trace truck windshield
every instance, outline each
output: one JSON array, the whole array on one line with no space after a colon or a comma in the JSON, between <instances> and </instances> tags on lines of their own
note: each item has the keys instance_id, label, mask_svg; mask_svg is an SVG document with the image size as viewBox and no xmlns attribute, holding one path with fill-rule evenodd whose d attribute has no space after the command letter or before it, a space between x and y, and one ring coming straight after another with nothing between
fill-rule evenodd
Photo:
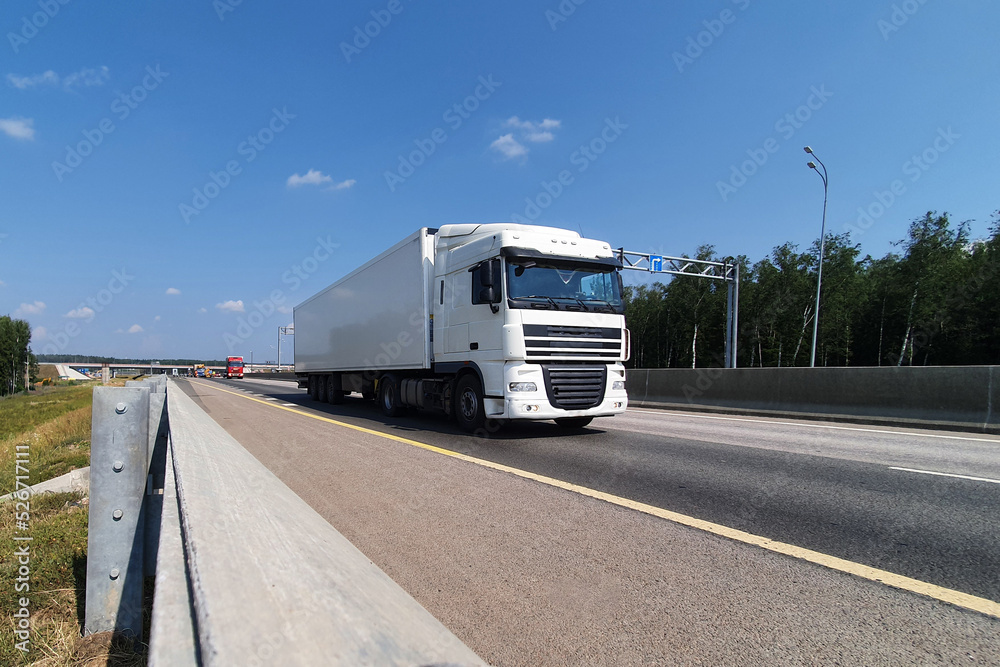
<instances>
[{"instance_id":1,"label":"truck windshield","mask_svg":"<svg viewBox=\"0 0 1000 667\"><path fill-rule=\"evenodd\" d=\"M228 363L228 367L233 368L242 368L245 364L241 361L229 361Z\"/></svg>"},{"instance_id":2,"label":"truck windshield","mask_svg":"<svg viewBox=\"0 0 1000 667\"><path fill-rule=\"evenodd\" d=\"M570 262L551 262L544 260L508 260L507 275L509 306L515 308L573 310L620 313L624 312L618 273L614 268L597 265L583 265Z\"/></svg>"}]
</instances>

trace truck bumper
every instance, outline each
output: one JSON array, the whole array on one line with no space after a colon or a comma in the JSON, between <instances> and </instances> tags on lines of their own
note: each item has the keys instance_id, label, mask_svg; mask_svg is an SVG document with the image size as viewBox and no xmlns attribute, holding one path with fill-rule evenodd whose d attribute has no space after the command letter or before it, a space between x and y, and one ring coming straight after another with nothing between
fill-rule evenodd
<instances>
[{"instance_id":1,"label":"truck bumper","mask_svg":"<svg viewBox=\"0 0 1000 667\"><path fill-rule=\"evenodd\" d=\"M598 405L585 409L570 410L557 408L551 404L545 386L543 373L539 364L528 364L520 362L507 362L504 374L505 378L504 387L506 395L504 399L486 399L487 415L492 418L515 420L549 420L562 418L611 416L625 412L628 405L628 397L625 389L613 389L615 381L625 381L624 368L621 364L608 364L607 369L607 378L604 396ZM537 388L533 391L509 391L509 386L513 384L533 383Z\"/></svg>"}]
</instances>

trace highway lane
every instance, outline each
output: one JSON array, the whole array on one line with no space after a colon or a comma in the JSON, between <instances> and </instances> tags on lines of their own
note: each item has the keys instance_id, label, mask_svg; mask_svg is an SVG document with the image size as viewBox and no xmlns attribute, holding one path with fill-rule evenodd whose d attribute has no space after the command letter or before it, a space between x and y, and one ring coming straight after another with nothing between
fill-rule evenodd
<instances>
[{"instance_id":1,"label":"highway lane","mask_svg":"<svg viewBox=\"0 0 1000 667\"><path fill-rule=\"evenodd\" d=\"M401 434L439 447L565 481L970 594L1000 602L1000 484L893 470L892 466L1000 480L1000 439L961 433L703 415L640 410L600 421L571 436L552 423L512 424L485 440L468 436L442 417L429 414L385 419L373 404L350 398L341 406L319 405L291 383L249 380L218 381L235 388L253 387L281 401L316 409L343 421L390 433Z\"/></svg>"},{"instance_id":2,"label":"highway lane","mask_svg":"<svg viewBox=\"0 0 1000 667\"><path fill-rule=\"evenodd\" d=\"M180 384L250 451L376 563L491 664L1000 664L1000 620L731 540L543 483L412 445L435 437L452 443L452 449L481 444L517 451L514 437L484 443L456 433L446 420L420 418L386 421L366 405L298 407L311 405L301 392L286 384L199 381ZM540 423L526 428L524 453L562 440L555 429ZM571 441L595 437L591 434L567 438ZM357 431L337 424L355 423Z\"/></svg>"}]
</instances>

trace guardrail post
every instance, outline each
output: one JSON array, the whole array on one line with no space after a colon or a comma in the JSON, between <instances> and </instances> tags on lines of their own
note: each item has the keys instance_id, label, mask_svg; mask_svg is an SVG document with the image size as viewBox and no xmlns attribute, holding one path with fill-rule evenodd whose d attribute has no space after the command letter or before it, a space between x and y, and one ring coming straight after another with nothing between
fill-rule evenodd
<instances>
[{"instance_id":1,"label":"guardrail post","mask_svg":"<svg viewBox=\"0 0 1000 667\"><path fill-rule=\"evenodd\" d=\"M150 386L120 388L95 387L93 397L91 451L91 477L85 622L85 635L112 630L141 639L142 627L143 561L143 507L147 481L150 408Z\"/></svg>"}]
</instances>

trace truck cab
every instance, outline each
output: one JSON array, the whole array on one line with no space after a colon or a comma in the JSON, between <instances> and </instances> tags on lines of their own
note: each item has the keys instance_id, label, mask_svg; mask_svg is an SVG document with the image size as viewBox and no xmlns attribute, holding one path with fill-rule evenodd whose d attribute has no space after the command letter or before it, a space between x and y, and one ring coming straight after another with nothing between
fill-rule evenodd
<instances>
[{"instance_id":1,"label":"truck cab","mask_svg":"<svg viewBox=\"0 0 1000 667\"><path fill-rule=\"evenodd\" d=\"M242 379L244 375L244 362L241 356L237 357L232 356L227 357L226 370L226 378L237 378Z\"/></svg>"},{"instance_id":2,"label":"truck cab","mask_svg":"<svg viewBox=\"0 0 1000 667\"><path fill-rule=\"evenodd\" d=\"M582 238L574 232L555 228L502 224L446 225L436 233L433 314L433 362L438 373L457 372L460 376L453 395L455 417L464 428L479 428L486 419L552 419L564 426L583 427L594 417L622 413L627 407L624 363L629 356L629 334L625 326L619 261L608 243Z\"/></svg>"}]
</instances>

